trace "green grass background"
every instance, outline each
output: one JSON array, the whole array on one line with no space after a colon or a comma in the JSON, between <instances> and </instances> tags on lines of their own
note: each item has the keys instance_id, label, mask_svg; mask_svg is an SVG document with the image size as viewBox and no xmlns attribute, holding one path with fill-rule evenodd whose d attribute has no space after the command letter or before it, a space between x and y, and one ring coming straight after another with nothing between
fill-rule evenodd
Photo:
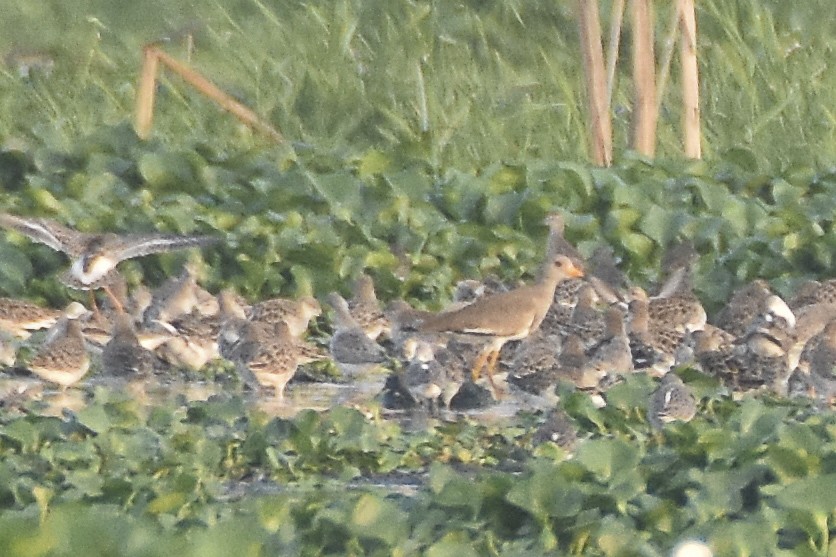
<instances>
[{"instance_id":1,"label":"green grass background","mask_svg":"<svg viewBox=\"0 0 836 557\"><path fill-rule=\"evenodd\" d=\"M48 51L56 58L56 73L48 80L19 80L10 68L2 78L3 96L0 129L6 135L37 135L43 140L72 142L73 138L127 118L131 112L142 43L164 39L171 54L183 56L184 32L192 31L196 39L195 66L272 122L292 140L343 153L356 153L371 148L411 153L439 167L476 168L497 160L520 161L536 158L585 161L586 154L581 70L572 2L476 1L452 2L319 1L303 2L257 0L123 3L97 0L27 2L9 0L0 27L0 52ZM836 7L825 0L800 3L708 0L698 3L699 61L705 156L710 160L730 156L744 157L763 172L780 172L797 164L824 168L833 164L836 145L833 94L836 78L832 65ZM190 144L211 137L239 150L251 141L174 77L159 99L156 132L173 144ZM629 27L625 30L614 102L616 143L623 151L630 122ZM679 106L675 65L659 123L660 157L676 157L680 153ZM668 22L669 2L658 2L656 20L661 32ZM601 12L606 24L610 3L602 2Z\"/></svg>"},{"instance_id":2,"label":"green grass background","mask_svg":"<svg viewBox=\"0 0 836 557\"><path fill-rule=\"evenodd\" d=\"M612 245L633 280L645 286L656 279L662 248L675 239L691 238L701 255L695 285L711 315L739 283L761 276L786 295L807 277L832 278L836 249L836 145L834 141L836 4L830 1L700 0L697 6L704 162L680 159L676 67L660 118L658 159L651 162L625 150L630 118L629 50L623 51L615 95L616 163L612 169L592 168L587 161L581 73L572 1L152 1L140 2L1 0L0 47L7 63L0 72L0 195L3 211L51 217L84 230L207 232L223 236L223 244L205 251L207 288L233 285L250 298L343 290L362 269L370 269L384 299L400 295L425 306L442 306L455 279L494 273L507 280L533 275L542 256L544 214L559 207L567 216L567 237L588 254L600 243ZM717 384L692 374L686 378L702 399L698 418L653 434L643 414L653 382L639 374L611 390L607 408L595 409L585 394L563 393L562 403L587 438L572 461L557 446L531 447L531 432L543 416L520 416L511 423L484 425L467 419L408 432L395 422L344 408L282 420L264 415L233 393L205 402L144 406L126 394L96 388L82 412L52 418L36 403L0 411L0 546L4 555L435 555L664 555L685 536L707 539L718 556L836 556L835 415L793 401L730 398ZM171 75L160 82L153 139L139 142L130 123L142 44L160 39L173 56L184 58L187 33L195 36L194 66L278 127L292 143L281 148L254 134ZM0 290L60 307L69 295L53 277L67 265L63 256L12 234L0 239ZM129 281L155 284L178 271L183 255L173 254L122 264ZM18 61L35 52L50 56L55 68L20 76ZM398 496L385 486L405 479L422 480L416 496ZM656 2L657 22L666 22L671 2Z\"/></svg>"}]
</instances>

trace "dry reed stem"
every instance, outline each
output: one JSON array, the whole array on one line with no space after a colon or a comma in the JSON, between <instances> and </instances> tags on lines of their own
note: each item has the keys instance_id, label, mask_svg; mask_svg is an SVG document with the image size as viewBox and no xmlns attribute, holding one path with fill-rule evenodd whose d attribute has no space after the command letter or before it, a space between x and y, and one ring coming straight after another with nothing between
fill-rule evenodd
<instances>
[{"instance_id":1,"label":"dry reed stem","mask_svg":"<svg viewBox=\"0 0 836 557\"><path fill-rule=\"evenodd\" d=\"M158 59L154 52L148 49L144 49L141 71L139 81L137 88L137 96L135 106L135 130L138 136L143 140L149 137L153 121L153 114L158 63Z\"/></svg>"},{"instance_id":2,"label":"dry reed stem","mask_svg":"<svg viewBox=\"0 0 836 557\"><path fill-rule=\"evenodd\" d=\"M653 157L655 153L657 116L656 101L655 65L653 37L654 33L652 8L649 0L631 0L631 10L633 34L633 69L634 93L631 147L644 156Z\"/></svg>"},{"instance_id":3,"label":"dry reed stem","mask_svg":"<svg viewBox=\"0 0 836 557\"><path fill-rule=\"evenodd\" d=\"M269 136L278 143L284 142L283 136L273 127L261 119L251 110L220 89L201 74L170 56L152 44L144 47L144 60L137 100L136 121L137 133L142 138L147 138L151 130L153 107L153 89L155 82L157 61L161 63L181 77L189 84L247 125ZM150 93L146 90L150 87Z\"/></svg>"},{"instance_id":4,"label":"dry reed stem","mask_svg":"<svg viewBox=\"0 0 836 557\"><path fill-rule=\"evenodd\" d=\"M620 45L621 32L624 14L625 0L614 0L611 9L611 15L610 32L606 62L607 68L607 85L606 106L608 113L611 112L616 66Z\"/></svg>"},{"instance_id":5,"label":"dry reed stem","mask_svg":"<svg viewBox=\"0 0 836 557\"><path fill-rule=\"evenodd\" d=\"M663 50L660 59L660 63L659 70L657 74L657 112L661 109L667 85L677 35L680 26L681 12L681 4L677 1L673 5L667 34L663 43Z\"/></svg>"},{"instance_id":6,"label":"dry reed stem","mask_svg":"<svg viewBox=\"0 0 836 557\"><path fill-rule=\"evenodd\" d=\"M681 15L682 33L680 45L680 53L682 76L683 128L684 142L684 149L686 157L697 159L701 158L700 129L699 88L696 41L697 33L694 0L679 0Z\"/></svg>"},{"instance_id":7,"label":"dry reed stem","mask_svg":"<svg viewBox=\"0 0 836 557\"><path fill-rule=\"evenodd\" d=\"M606 103L606 80L601 35L600 19L596 0L578 0L579 27L589 109L588 122L593 163L600 166L610 166L612 162L612 128L610 115Z\"/></svg>"}]
</instances>

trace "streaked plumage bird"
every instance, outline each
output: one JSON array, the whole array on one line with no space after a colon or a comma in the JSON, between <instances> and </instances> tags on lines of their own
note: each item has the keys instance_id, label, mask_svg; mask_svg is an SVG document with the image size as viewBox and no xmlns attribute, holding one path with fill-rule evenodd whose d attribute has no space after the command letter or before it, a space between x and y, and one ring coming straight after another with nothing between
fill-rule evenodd
<instances>
[{"instance_id":1,"label":"streaked plumage bird","mask_svg":"<svg viewBox=\"0 0 836 557\"><path fill-rule=\"evenodd\" d=\"M699 255L690 239L682 241L676 241L667 246L663 254L660 264L662 274L664 278L654 298L667 298L677 296L693 297L693 277L694 267L699 259Z\"/></svg>"},{"instance_id":2,"label":"streaked plumage bird","mask_svg":"<svg viewBox=\"0 0 836 557\"><path fill-rule=\"evenodd\" d=\"M258 322L247 321L239 331L237 342L226 350L226 357L234 362L246 381L249 372L261 386L273 388L277 399L283 399L285 386L295 373L297 368L301 364L323 359L328 357L314 346L294 337L286 323L282 321L275 325Z\"/></svg>"},{"instance_id":3,"label":"streaked plumage bird","mask_svg":"<svg viewBox=\"0 0 836 557\"><path fill-rule=\"evenodd\" d=\"M757 279L734 291L729 300L716 316L714 323L719 327L735 336L743 336L754 318L765 311L767 300L772 294L767 282L761 279Z\"/></svg>"},{"instance_id":4,"label":"streaked plumage bird","mask_svg":"<svg viewBox=\"0 0 836 557\"><path fill-rule=\"evenodd\" d=\"M813 389L817 398L831 405L836 395L836 319L830 321L821 333L815 337L815 341L810 348L808 356L809 364L808 383Z\"/></svg>"},{"instance_id":5,"label":"streaked plumage bird","mask_svg":"<svg viewBox=\"0 0 836 557\"><path fill-rule=\"evenodd\" d=\"M659 320L651 321L649 308L650 304L646 293L639 287L633 287L628 294L630 301L628 305L628 333L633 361L635 369L649 369L653 374L664 375L674 363L677 351L685 336L683 332L675 326L669 326L663 321Z\"/></svg>"},{"instance_id":6,"label":"streaked plumage bird","mask_svg":"<svg viewBox=\"0 0 836 557\"><path fill-rule=\"evenodd\" d=\"M537 445L547 442L552 442L564 449L569 450L573 449L577 441L577 429L572 420L562 408L554 408L546 414L546 419L535 431L532 438L532 442Z\"/></svg>"},{"instance_id":7,"label":"streaked plumage bird","mask_svg":"<svg viewBox=\"0 0 836 557\"><path fill-rule=\"evenodd\" d=\"M183 236L168 234L142 234L84 233L62 225L50 219L38 218L28 218L2 213L0 217L0 226L20 233L39 243L66 254L72 261L70 269L61 278L68 287L84 290L104 288L115 301L115 298L107 287L120 261L157 253L207 245L217 242L218 238L207 236Z\"/></svg>"},{"instance_id":8,"label":"streaked plumage bird","mask_svg":"<svg viewBox=\"0 0 836 557\"><path fill-rule=\"evenodd\" d=\"M628 339L625 328L623 312L616 306L610 306L605 313L605 330L602 340L596 345L587 350L587 360L581 367L580 374L590 382L594 381L596 385L606 376L622 375L633 371L633 362Z\"/></svg>"},{"instance_id":9,"label":"streaked plumage bird","mask_svg":"<svg viewBox=\"0 0 836 557\"><path fill-rule=\"evenodd\" d=\"M27 366L30 371L39 377L49 382L58 384L65 388L74 384L81 380L89 369L90 358L86 348L80 325L77 319L70 319L64 316L48 332L44 342Z\"/></svg>"},{"instance_id":10,"label":"streaked plumage bird","mask_svg":"<svg viewBox=\"0 0 836 557\"><path fill-rule=\"evenodd\" d=\"M797 289L793 298L789 300L788 305L794 312L802 307L814 304L836 304L836 279L830 279L823 282L812 280L806 281Z\"/></svg>"},{"instance_id":11,"label":"streaked plumage bird","mask_svg":"<svg viewBox=\"0 0 836 557\"><path fill-rule=\"evenodd\" d=\"M676 421L690 421L696 415L697 407L697 401L692 392L675 373L669 372L662 377L658 387L651 395L647 411L647 417L650 424L656 429L661 429L665 423Z\"/></svg>"},{"instance_id":12,"label":"streaked plumage bird","mask_svg":"<svg viewBox=\"0 0 836 557\"><path fill-rule=\"evenodd\" d=\"M235 293L230 289L224 289L218 295L220 311L219 315L220 325L217 341L219 354L227 360L234 361L236 354L241 348L239 344L242 333L249 325L245 310Z\"/></svg>"},{"instance_id":13,"label":"streaked plumage bird","mask_svg":"<svg viewBox=\"0 0 836 557\"><path fill-rule=\"evenodd\" d=\"M449 410L451 401L468 378L467 376L469 363L467 357L469 347L460 345L454 340L450 340L450 346L440 346L412 339L409 343L414 343L408 363L399 375L401 384L406 388L415 402L433 412L438 409L439 402L444 408Z\"/></svg>"},{"instance_id":14,"label":"streaked plumage bird","mask_svg":"<svg viewBox=\"0 0 836 557\"><path fill-rule=\"evenodd\" d=\"M327 302L334 310L334 331L329 343L329 350L332 358L344 374L350 376L356 376L386 361L387 357L385 350L366 333L350 312L348 303L339 293L333 292L327 296Z\"/></svg>"},{"instance_id":15,"label":"streaked plumage bird","mask_svg":"<svg viewBox=\"0 0 836 557\"><path fill-rule=\"evenodd\" d=\"M836 314L836 303L820 302L802 306L793 312L786 306L782 306L783 312L787 314L792 314L795 318L795 343L789 350L789 361L791 366L797 365L804 347L808 341L821 332Z\"/></svg>"},{"instance_id":16,"label":"streaked plumage bird","mask_svg":"<svg viewBox=\"0 0 836 557\"><path fill-rule=\"evenodd\" d=\"M721 331L721 329L705 329L691 332L688 337L688 342L691 346L694 367L706 375L718 378L728 376L731 372L729 367L735 347L733 343L736 339L732 337L731 341L724 335L714 334L714 330Z\"/></svg>"},{"instance_id":17,"label":"streaked plumage bird","mask_svg":"<svg viewBox=\"0 0 836 557\"><path fill-rule=\"evenodd\" d=\"M274 298L262 301L253 305L246 314L249 320L264 323L275 326L282 322L286 323L292 336L299 338L307 331L311 320L321 315L321 305L316 299L310 296L304 296L297 299L279 298Z\"/></svg>"},{"instance_id":18,"label":"streaked plumage bird","mask_svg":"<svg viewBox=\"0 0 836 557\"><path fill-rule=\"evenodd\" d=\"M9 298L0 298L0 330L10 334L20 339L27 339L33 331L48 328L55 324L62 315L62 311L49 308L44 308L28 301Z\"/></svg>"},{"instance_id":19,"label":"streaked plumage bird","mask_svg":"<svg viewBox=\"0 0 836 557\"><path fill-rule=\"evenodd\" d=\"M606 244L602 244L596 248L588 262L587 280L595 289L598 295L605 303L610 304L622 301L622 291L628 287L628 281L626 276L618 267L618 262L614 254L612 247Z\"/></svg>"},{"instance_id":20,"label":"streaked plumage bird","mask_svg":"<svg viewBox=\"0 0 836 557\"><path fill-rule=\"evenodd\" d=\"M586 347L591 347L599 341L604 333L605 327L604 313L596 307L599 299L596 289L592 285L584 284L577 293L577 302L572 311L568 322L565 326L565 332L578 335L583 341Z\"/></svg>"},{"instance_id":21,"label":"streaked plumage bird","mask_svg":"<svg viewBox=\"0 0 836 557\"><path fill-rule=\"evenodd\" d=\"M195 310L188 314L174 319L166 326L172 334L156 352L164 360L175 366L198 370L202 368L211 361L219 357L219 350L218 341L221 324L219 316L206 316Z\"/></svg>"},{"instance_id":22,"label":"streaked plumage bird","mask_svg":"<svg viewBox=\"0 0 836 557\"><path fill-rule=\"evenodd\" d=\"M102 370L107 375L119 377L130 377L147 375L152 371L154 359L153 354L141 345L137 335L131 315L124 313L117 313L113 319L113 328L111 337L102 350L101 358Z\"/></svg>"},{"instance_id":23,"label":"streaked plumage bird","mask_svg":"<svg viewBox=\"0 0 836 557\"><path fill-rule=\"evenodd\" d=\"M676 330L683 333L690 331L701 329L705 326L707 319L706 313L701 303L694 297L676 295L668 298L650 298L648 307L649 317L651 326L657 324L662 328Z\"/></svg>"},{"instance_id":24,"label":"streaked plumage bird","mask_svg":"<svg viewBox=\"0 0 836 557\"><path fill-rule=\"evenodd\" d=\"M676 329L683 333L703 328L707 319L706 313L700 301L693 292L692 278L693 268L698 258L698 254L690 242L682 242L669 247L666 251L662 261L662 270L666 278L657 295L650 298L648 310L651 328L657 323L666 329Z\"/></svg>"},{"instance_id":25,"label":"streaked plumage bird","mask_svg":"<svg viewBox=\"0 0 836 557\"><path fill-rule=\"evenodd\" d=\"M349 313L370 339L375 340L382 336L390 336L390 324L377 298L372 277L364 273L356 280L352 297L348 302Z\"/></svg>"},{"instance_id":26,"label":"streaked plumage bird","mask_svg":"<svg viewBox=\"0 0 836 557\"><path fill-rule=\"evenodd\" d=\"M415 309L404 300L397 299L390 302L385 309L385 314L391 325L390 336L395 348L395 354L403 357L407 360L411 359L411 355L405 352L405 347L408 341L418 335L418 328L425 319L433 317L434 313L427 311Z\"/></svg>"},{"instance_id":27,"label":"streaked plumage bird","mask_svg":"<svg viewBox=\"0 0 836 557\"><path fill-rule=\"evenodd\" d=\"M526 392L537 395L550 394L557 382L560 371L560 364L561 338L555 334L547 334L541 329L529 336L518 345L511 361L507 382Z\"/></svg>"},{"instance_id":28,"label":"streaked plumage bird","mask_svg":"<svg viewBox=\"0 0 836 557\"><path fill-rule=\"evenodd\" d=\"M175 319L191 313L198 303L197 291L198 287L194 268L190 265L186 265L182 273L177 277L170 278L154 291L149 306L145 311L143 316L146 323L157 321L168 323Z\"/></svg>"},{"instance_id":29,"label":"streaked plumage bird","mask_svg":"<svg viewBox=\"0 0 836 557\"><path fill-rule=\"evenodd\" d=\"M730 374L720 376L722 380L737 391L745 391L759 389L764 387L780 395L787 395L787 381L792 371L789 360L788 351L795 343L794 329L795 319L792 313L786 314L782 313L786 306L781 299L780 304L767 302L768 311L753 320L746 334L738 340L739 344L733 351L733 357L729 360Z\"/></svg>"}]
</instances>

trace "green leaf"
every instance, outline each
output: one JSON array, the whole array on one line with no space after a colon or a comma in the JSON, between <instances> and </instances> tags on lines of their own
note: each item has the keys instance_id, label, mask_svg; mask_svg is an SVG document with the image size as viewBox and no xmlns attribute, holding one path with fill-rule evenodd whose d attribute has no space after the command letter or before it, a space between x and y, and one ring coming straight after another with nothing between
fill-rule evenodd
<instances>
[{"instance_id":1,"label":"green leaf","mask_svg":"<svg viewBox=\"0 0 836 557\"><path fill-rule=\"evenodd\" d=\"M447 533L436 542L426 549L426 557L479 557L479 552L476 551L470 538L464 533L460 531L455 531Z\"/></svg>"},{"instance_id":2,"label":"green leaf","mask_svg":"<svg viewBox=\"0 0 836 557\"><path fill-rule=\"evenodd\" d=\"M551 517L568 517L573 516L581 510L584 497L577 484L569 481L561 476L554 465L549 463L535 467L534 472L531 477L516 482L506 496L509 502L527 511L542 522Z\"/></svg>"},{"instance_id":3,"label":"green leaf","mask_svg":"<svg viewBox=\"0 0 836 557\"><path fill-rule=\"evenodd\" d=\"M31 263L21 250L5 242L0 242L0 283L3 289L7 294L14 295L18 295L22 294L31 276L33 271Z\"/></svg>"},{"instance_id":4,"label":"green leaf","mask_svg":"<svg viewBox=\"0 0 836 557\"><path fill-rule=\"evenodd\" d=\"M636 446L621 439L594 439L584 442L579 446L575 456L576 461L604 480L612 480L618 476L634 470L640 460L640 452Z\"/></svg>"},{"instance_id":5,"label":"green leaf","mask_svg":"<svg viewBox=\"0 0 836 557\"><path fill-rule=\"evenodd\" d=\"M350 526L355 535L362 537L379 539L392 546L408 535L408 525L407 520L408 516L393 503L371 494L363 494L357 502L352 512Z\"/></svg>"},{"instance_id":6,"label":"green leaf","mask_svg":"<svg viewBox=\"0 0 836 557\"><path fill-rule=\"evenodd\" d=\"M142 177L152 190L161 191L181 191L185 189L191 193L190 187L197 183L188 155L172 152L148 152L140 156L137 166Z\"/></svg>"},{"instance_id":7,"label":"green leaf","mask_svg":"<svg viewBox=\"0 0 836 557\"><path fill-rule=\"evenodd\" d=\"M782 490L776 493L775 499L778 504L786 508L791 508L820 513L833 513L836 508L836 474L832 473L801 479L791 483Z\"/></svg>"},{"instance_id":8,"label":"green leaf","mask_svg":"<svg viewBox=\"0 0 836 557\"><path fill-rule=\"evenodd\" d=\"M76 415L77 420L85 427L96 433L100 433L105 431L112 427L111 420L103 404L91 404L86 407L81 409Z\"/></svg>"}]
</instances>

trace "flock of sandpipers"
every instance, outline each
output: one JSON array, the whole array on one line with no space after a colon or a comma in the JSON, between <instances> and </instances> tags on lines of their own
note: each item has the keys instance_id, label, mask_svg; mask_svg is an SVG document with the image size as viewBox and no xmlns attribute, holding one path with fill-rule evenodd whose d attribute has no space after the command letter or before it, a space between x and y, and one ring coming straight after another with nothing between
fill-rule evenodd
<instances>
[{"instance_id":1,"label":"flock of sandpipers","mask_svg":"<svg viewBox=\"0 0 836 557\"><path fill-rule=\"evenodd\" d=\"M709 324L704 308L692 291L691 273L698 255L687 243L671 247L662 263L665 280L654 296L628 283L605 246L588 261L563 237L563 219L558 213L548 216L549 240L540 276L532 283L510 287L495 280L458 282L452 305L438 314L415 309L400 299L382 308L371 278L364 273L356 282L351 300L333 292L325 299L333 311L332 334L327 351L304 340L310 321L322 313L315 297L269 299L250 305L229 289L214 296L198 285L194 269L187 265L181 276L172 278L152 292L141 286L129 292L116 266L123 260L168 251L210 245L218 240L211 236L93 234L80 232L47 219L0 214L0 226L67 254L72 264L60 279L70 288L91 290L91 311L76 301L63 310L48 309L19 299L0 298L0 329L4 334L2 364L26 368L43 380L67 388L82 380L91 368L91 354L99 354L99 374L138 378L160 370L159 362L196 369L219 357L233 362L243 381L253 389L271 388L279 399L300 364L331 358L348 378L382 368L393 372L386 388L400 391L410 404L436 409L450 406L465 386L486 385L493 397L532 396L550 400L560 382L599 394L626 374L644 371L662 379L648 404L648 420L656 427L673 420L691 420L699 407L691 390L673 370L685 365L717 378L732 392L770 391L779 395L809 395L825 406L832 404L836 393L836 280L806 283L788 302L772 292L766 282L758 279L740 288ZM34 330L49 328L29 361L20 361L17 348ZM97 305L92 292L101 289L107 296Z\"/></svg>"}]
</instances>

